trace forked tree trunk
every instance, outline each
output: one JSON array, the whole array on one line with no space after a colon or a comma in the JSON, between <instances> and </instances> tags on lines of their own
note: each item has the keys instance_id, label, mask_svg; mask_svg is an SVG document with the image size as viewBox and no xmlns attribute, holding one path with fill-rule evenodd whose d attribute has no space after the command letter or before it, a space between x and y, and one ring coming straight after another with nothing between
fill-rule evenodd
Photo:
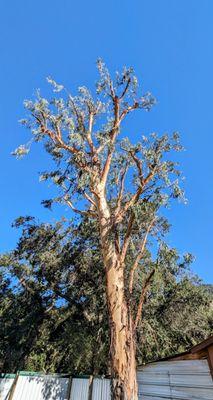
<instances>
[{"instance_id":1,"label":"forked tree trunk","mask_svg":"<svg viewBox=\"0 0 213 400\"><path fill-rule=\"evenodd\" d=\"M97 201L97 206L99 213L100 232L103 258L106 274L106 290L108 306L111 344L110 345L110 351L111 373L113 380L113 400L138 400L137 389L136 371L135 348L135 339L131 314L125 297L124 276L124 267L121 263L119 254L117 250L115 240L113 240L112 228L109 210L104 196L100 196Z\"/></svg>"}]
</instances>

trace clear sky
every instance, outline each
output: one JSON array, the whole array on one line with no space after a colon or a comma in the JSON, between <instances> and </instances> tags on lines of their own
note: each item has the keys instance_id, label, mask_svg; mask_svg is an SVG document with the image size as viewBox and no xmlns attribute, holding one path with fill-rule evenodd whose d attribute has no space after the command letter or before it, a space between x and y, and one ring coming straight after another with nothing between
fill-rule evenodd
<instances>
[{"instance_id":1,"label":"clear sky","mask_svg":"<svg viewBox=\"0 0 213 400\"><path fill-rule=\"evenodd\" d=\"M213 101L212 97L213 89L213 0L90 0L12 0L0 0L0 54L1 60L0 89L1 103L0 132L1 136L0 147L0 235L1 251L9 250L16 244L17 233L11 226L12 220L20 215L34 215L44 222L59 217L59 210L54 213L44 209L40 204L41 200L50 197L48 186L38 182L38 173L47 167L49 160L39 147L34 146L30 155L19 161L9 155L17 146L29 140L30 134L18 125L18 121L24 114L22 103L25 98L30 98L36 88L46 91L45 77L50 75L57 81L72 89L79 85L91 85L96 78L95 61L98 57L102 57L112 71L127 65L133 66L145 90L149 90L158 98L158 104L151 113L144 114L130 126L130 136L140 132L145 134L151 131L166 132L180 131L186 151L179 157L186 180L185 185L189 205L176 204L168 213L173 226L168 241L182 252L187 251L191 252L197 257L192 269L207 282L212 283L213 279L212 263L213 259L212 225L213 221L213 188L212 184L213 172Z\"/></svg>"}]
</instances>

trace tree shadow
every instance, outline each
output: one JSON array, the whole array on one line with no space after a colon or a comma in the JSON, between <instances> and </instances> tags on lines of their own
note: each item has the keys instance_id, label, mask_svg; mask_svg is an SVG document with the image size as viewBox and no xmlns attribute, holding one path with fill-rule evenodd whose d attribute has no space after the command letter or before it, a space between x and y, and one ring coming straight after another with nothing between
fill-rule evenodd
<instances>
[{"instance_id":1,"label":"tree shadow","mask_svg":"<svg viewBox=\"0 0 213 400\"><path fill-rule=\"evenodd\" d=\"M27 399L27 396L30 392L30 398L37 397L38 392L40 394L39 398L43 400L69 400L69 394L68 392L69 388L69 377L40 376L26 376L25 382L23 382L24 388L23 387L22 397Z\"/></svg>"}]
</instances>

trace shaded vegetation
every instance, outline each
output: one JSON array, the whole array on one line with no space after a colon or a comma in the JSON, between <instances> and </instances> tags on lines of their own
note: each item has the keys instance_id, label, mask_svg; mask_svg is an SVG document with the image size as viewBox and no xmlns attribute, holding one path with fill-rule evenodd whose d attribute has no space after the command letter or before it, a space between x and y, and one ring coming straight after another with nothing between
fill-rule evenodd
<instances>
[{"instance_id":1,"label":"shaded vegetation","mask_svg":"<svg viewBox=\"0 0 213 400\"><path fill-rule=\"evenodd\" d=\"M22 229L22 234L14 251L0 256L0 273L1 277L0 290L0 315L1 319L0 330L0 366L2 371L11 372L22 369L51 372L94 373L107 373L109 348L108 324L103 264L99 250L99 236L94 222L86 218L80 221L78 230L75 223L63 221L55 224L40 224L30 217L16 219L15 226ZM148 361L182 351L204 339L211 334L213 325L212 297L212 287L204 284L196 277L191 274L189 265L191 257L180 259L176 250L162 245L158 259L158 267L143 310L143 317L139 325L137 335L137 362ZM144 275L140 269L137 276L136 297L140 293ZM144 256L149 261L148 248Z\"/></svg>"}]
</instances>

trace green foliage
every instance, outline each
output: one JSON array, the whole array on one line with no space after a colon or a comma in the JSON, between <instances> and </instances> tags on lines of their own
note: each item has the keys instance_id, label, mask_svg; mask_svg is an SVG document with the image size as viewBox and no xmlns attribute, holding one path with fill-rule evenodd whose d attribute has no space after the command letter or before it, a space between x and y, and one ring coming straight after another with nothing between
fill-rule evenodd
<instances>
[{"instance_id":1,"label":"green foliage","mask_svg":"<svg viewBox=\"0 0 213 400\"><path fill-rule=\"evenodd\" d=\"M170 160L174 153L182 149L177 131L171 136L165 134L159 137L156 132L141 138L138 143L131 143L129 138L124 137L121 123L133 110L141 110L150 111L156 101L150 93L140 94L137 79L132 68L125 68L112 79L106 66L100 58L97 62L99 78L96 84L96 92L95 96L87 87L79 87L77 95L73 95L62 85L57 83L51 78L47 79L53 90L53 98L49 100L42 97L39 90L35 99L23 102L28 113L21 123L29 129L33 135L31 141L42 141L46 150L53 158L56 163L56 169L43 172L40 177L41 181L51 180L57 187L59 192L56 198L44 201L45 206L50 207L54 201L67 204L70 200L73 204L84 204L84 209L91 206L85 199L86 194L92 196L96 178L101 176L109 152L113 150L110 172L108 177L106 190L108 199L117 198L120 188L120 182L123 171L127 168L128 185L125 185L123 204L131 198L137 188L143 185L146 178L151 174L153 177L143 194L144 200L149 199L155 202L156 210L165 205L173 198L184 198L183 190L180 185L181 181L177 163ZM114 101L119 98L119 113L120 123L115 141L111 142L115 108ZM21 157L28 153L32 142L29 144L20 146L12 153L17 157Z\"/></svg>"},{"instance_id":2,"label":"green foliage","mask_svg":"<svg viewBox=\"0 0 213 400\"><path fill-rule=\"evenodd\" d=\"M213 317L212 298L202 286L201 282L194 276L184 276L180 277L178 272L176 278L170 275L168 269L163 277L156 278L155 285L144 308L143 320L138 333L138 342L144 344L138 346L139 360L144 362L172 355L186 350L203 340L212 334L213 328Z\"/></svg>"},{"instance_id":3,"label":"green foliage","mask_svg":"<svg viewBox=\"0 0 213 400\"><path fill-rule=\"evenodd\" d=\"M1 319L0 332L0 363L2 371L11 372L22 369L50 372L94 373L107 373L109 348L108 323L105 290L105 276L99 248L98 231L94 221L86 218L79 222L78 231L73 223L59 222L55 225L47 224L39 224L31 217L20 218L15 221L14 226L22 228L22 234L15 250L0 257L1 291L0 310ZM143 311L143 318L137 333L137 353L138 361L148 361L182 351L204 339L211 333L213 325L212 296L202 283L190 274L189 264L192 256L180 258L176 250L162 245L158 260L158 268ZM138 274L135 295L135 302L140 294L144 273L140 270ZM143 259L148 263L152 263L148 249ZM149 264L147 268L154 267Z\"/></svg>"}]
</instances>

